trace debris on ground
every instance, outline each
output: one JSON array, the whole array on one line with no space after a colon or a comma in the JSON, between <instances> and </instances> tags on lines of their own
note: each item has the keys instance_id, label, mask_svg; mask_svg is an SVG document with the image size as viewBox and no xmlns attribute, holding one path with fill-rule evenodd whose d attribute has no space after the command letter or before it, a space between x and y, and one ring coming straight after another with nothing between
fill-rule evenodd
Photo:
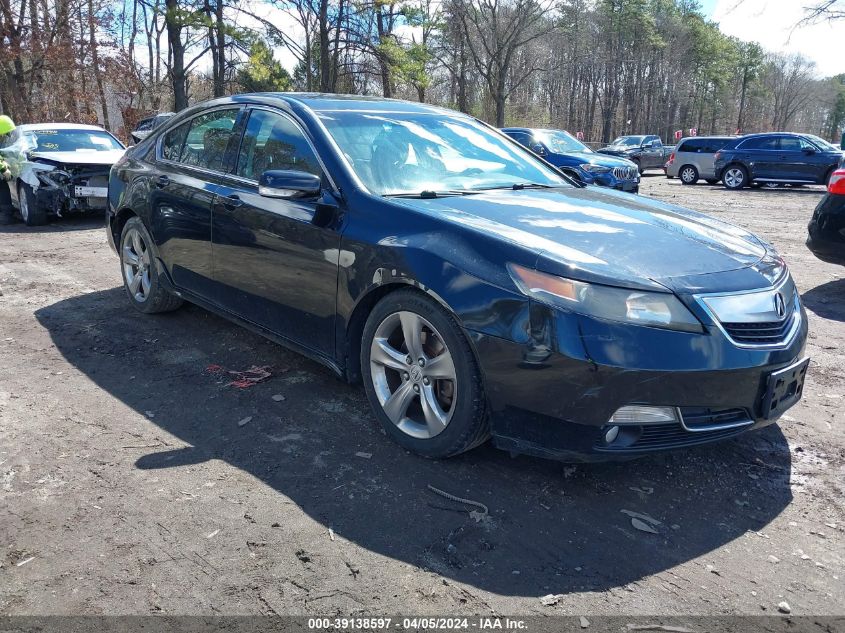
<instances>
[{"instance_id":1,"label":"debris on ground","mask_svg":"<svg viewBox=\"0 0 845 633\"><path fill-rule=\"evenodd\" d=\"M787 614L791 613L791 608L789 604L785 601L783 601L778 604L778 610L783 613Z\"/></svg>"},{"instance_id":2,"label":"debris on ground","mask_svg":"<svg viewBox=\"0 0 845 633\"><path fill-rule=\"evenodd\" d=\"M590 622L586 617L582 616L581 615L579 619L580 627L584 629L585 629L589 627L590 626Z\"/></svg>"},{"instance_id":3,"label":"debris on ground","mask_svg":"<svg viewBox=\"0 0 845 633\"><path fill-rule=\"evenodd\" d=\"M210 539L217 535L220 531L220 529L218 529L206 535L206 539Z\"/></svg>"},{"instance_id":4,"label":"debris on ground","mask_svg":"<svg viewBox=\"0 0 845 633\"><path fill-rule=\"evenodd\" d=\"M35 556L30 557L18 562L15 567L20 567L27 564L33 560L34 560Z\"/></svg>"},{"instance_id":5,"label":"debris on ground","mask_svg":"<svg viewBox=\"0 0 845 633\"><path fill-rule=\"evenodd\" d=\"M227 369L220 365L212 364L205 367L205 372L221 376L226 375L233 379L225 385L241 389L248 388L265 381L269 379L273 374L270 366L252 366L245 370L240 371Z\"/></svg>"},{"instance_id":6,"label":"debris on ground","mask_svg":"<svg viewBox=\"0 0 845 633\"><path fill-rule=\"evenodd\" d=\"M428 484L427 488L433 492L449 500L479 508L480 511L469 511L468 513L470 517L477 522L481 522L489 517L489 512L488 508L485 504L457 496L434 487Z\"/></svg>"},{"instance_id":7,"label":"debris on ground","mask_svg":"<svg viewBox=\"0 0 845 633\"><path fill-rule=\"evenodd\" d=\"M237 424L240 427L242 427L249 423L252 419L252 416L248 416L238 421Z\"/></svg>"},{"instance_id":8,"label":"debris on ground","mask_svg":"<svg viewBox=\"0 0 845 633\"><path fill-rule=\"evenodd\" d=\"M284 395L280 394L276 394L272 396L272 400L276 402L280 402L285 400L286 399Z\"/></svg>"},{"instance_id":9,"label":"debris on ground","mask_svg":"<svg viewBox=\"0 0 845 633\"><path fill-rule=\"evenodd\" d=\"M659 532L653 527L656 526L662 525L661 521L655 519L649 515L628 510L622 509L621 512L631 517L631 525L637 530L653 534L658 534Z\"/></svg>"},{"instance_id":10,"label":"debris on ground","mask_svg":"<svg viewBox=\"0 0 845 633\"><path fill-rule=\"evenodd\" d=\"M329 527L328 529L328 533L331 541L334 541L335 539L335 534L333 528Z\"/></svg>"},{"instance_id":11,"label":"debris on ground","mask_svg":"<svg viewBox=\"0 0 845 633\"><path fill-rule=\"evenodd\" d=\"M360 451L355 453L355 456L361 458L368 459L372 458L372 453L364 452Z\"/></svg>"},{"instance_id":12,"label":"debris on ground","mask_svg":"<svg viewBox=\"0 0 845 633\"><path fill-rule=\"evenodd\" d=\"M557 604L560 600L560 599L564 597L564 594L548 594L540 598L541 603L545 606L552 606Z\"/></svg>"}]
</instances>

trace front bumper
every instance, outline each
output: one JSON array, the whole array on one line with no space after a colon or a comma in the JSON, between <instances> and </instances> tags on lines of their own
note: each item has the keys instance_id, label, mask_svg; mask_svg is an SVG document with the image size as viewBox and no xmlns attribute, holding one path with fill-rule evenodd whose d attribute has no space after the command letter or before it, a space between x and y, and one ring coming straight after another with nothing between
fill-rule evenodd
<instances>
[{"instance_id":1,"label":"front bumper","mask_svg":"<svg viewBox=\"0 0 845 633\"><path fill-rule=\"evenodd\" d=\"M707 326L704 335L605 322L575 314L563 314L532 302L529 343L523 344L485 335L471 333L477 350L491 406L491 430L495 445L509 451L569 461L599 461L629 458L647 453L680 448L722 440L772 423L762 409L770 374L802 359L807 333L807 319L801 307L801 325L786 346L774 349L751 349L736 347L715 324ZM638 437L609 448L603 440L611 416L619 408L633 404L678 407L685 417L713 430L689 431L677 423L641 427Z\"/></svg>"},{"instance_id":2,"label":"front bumper","mask_svg":"<svg viewBox=\"0 0 845 633\"><path fill-rule=\"evenodd\" d=\"M809 250L819 259L826 262L839 265L845 265L845 196L839 195L826 194L818 204L808 225L808 238L806 244Z\"/></svg>"},{"instance_id":3,"label":"front bumper","mask_svg":"<svg viewBox=\"0 0 845 633\"><path fill-rule=\"evenodd\" d=\"M640 178L638 174L635 178L623 179L618 177L611 172L595 174L579 170L582 182L610 188L617 190L634 193L639 193Z\"/></svg>"}]
</instances>

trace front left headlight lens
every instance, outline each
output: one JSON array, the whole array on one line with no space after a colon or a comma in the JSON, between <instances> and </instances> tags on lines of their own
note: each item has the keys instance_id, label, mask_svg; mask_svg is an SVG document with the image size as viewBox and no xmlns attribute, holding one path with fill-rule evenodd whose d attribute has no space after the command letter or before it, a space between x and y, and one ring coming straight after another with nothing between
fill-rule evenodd
<instances>
[{"instance_id":1,"label":"front left headlight lens","mask_svg":"<svg viewBox=\"0 0 845 633\"><path fill-rule=\"evenodd\" d=\"M544 273L509 263L508 269L513 280L523 293L536 300L562 309L612 321L691 332L704 332L703 326L675 295L668 293L648 292L587 283Z\"/></svg>"},{"instance_id":2,"label":"front left headlight lens","mask_svg":"<svg viewBox=\"0 0 845 633\"><path fill-rule=\"evenodd\" d=\"M580 166L583 170L593 174L603 174L611 172L611 168L604 166L587 163L585 164L581 164Z\"/></svg>"}]
</instances>

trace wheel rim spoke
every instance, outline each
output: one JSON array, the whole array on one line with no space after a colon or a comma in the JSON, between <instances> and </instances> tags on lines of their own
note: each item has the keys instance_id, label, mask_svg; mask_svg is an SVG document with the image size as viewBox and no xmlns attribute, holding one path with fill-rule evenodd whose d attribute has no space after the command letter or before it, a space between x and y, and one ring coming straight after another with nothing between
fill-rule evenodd
<instances>
[{"instance_id":1,"label":"wheel rim spoke","mask_svg":"<svg viewBox=\"0 0 845 633\"><path fill-rule=\"evenodd\" d=\"M141 256L143 252L143 248L142 241L140 235L137 231L133 231L132 236L132 243L134 251L136 255Z\"/></svg>"},{"instance_id":2,"label":"wheel rim spoke","mask_svg":"<svg viewBox=\"0 0 845 633\"><path fill-rule=\"evenodd\" d=\"M404 339L410 356L415 361L424 357L422 347L422 321L417 315L409 312L402 312L400 315L400 321Z\"/></svg>"},{"instance_id":3,"label":"wheel rim spoke","mask_svg":"<svg viewBox=\"0 0 845 633\"><path fill-rule=\"evenodd\" d=\"M425 367L425 373L429 378L441 380L455 380L456 374L454 363L450 353L445 349L441 354L428 360Z\"/></svg>"},{"instance_id":4,"label":"wheel rim spoke","mask_svg":"<svg viewBox=\"0 0 845 633\"><path fill-rule=\"evenodd\" d=\"M142 276L140 272L135 272L129 285L129 289L133 294L137 294L140 284L141 286Z\"/></svg>"},{"instance_id":5,"label":"wheel rim spoke","mask_svg":"<svg viewBox=\"0 0 845 633\"><path fill-rule=\"evenodd\" d=\"M405 370L407 366L405 359L405 354L391 346L385 338L375 338L371 350L371 360L385 367L399 371Z\"/></svg>"},{"instance_id":6,"label":"wheel rim spoke","mask_svg":"<svg viewBox=\"0 0 845 633\"><path fill-rule=\"evenodd\" d=\"M125 246L123 252L124 258L124 262L134 267L137 267L139 263L139 259L129 246Z\"/></svg>"},{"instance_id":7,"label":"wheel rim spoke","mask_svg":"<svg viewBox=\"0 0 845 633\"><path fill-rule=\"evenodd\" d=\"M430 435L435 436L445 429L448 422L448 414L442 410L438 402L434 393L433 387L429 386L425 386L422 390L420 399L423 413Z\"/></svg>"},{"instance_id":8,"label":"wheel rim spoke","mask_svg":"<svg viewBox=\"0 0 845 633\"><path fill-rule=\"evenodd\" d=\"M409 406L417 394L414 392L412 383L408 382L403 382L397 389L386 401L383 405L384 411L394 424L399 424L405 417Z\"/></svg>"},{"instance_id":9,"label":"wheel rim spoke","mask_svg":"<svg viewBox=\"0 0 845 633\"><path fill-rule=\"evenodd\" d=\"M149 292L151 283L150 284L150 279L149 270L144 270L141 279L141 287L143 296L146 297Z\"/></svg>"}]
</instances>

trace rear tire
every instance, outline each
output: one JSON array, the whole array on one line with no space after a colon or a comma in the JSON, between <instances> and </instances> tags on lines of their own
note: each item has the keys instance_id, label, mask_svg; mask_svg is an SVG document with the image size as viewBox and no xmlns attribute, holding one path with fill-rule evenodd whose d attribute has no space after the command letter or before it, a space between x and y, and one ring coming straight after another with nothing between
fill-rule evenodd
<instances>
[{"instance_id":1,"label":"rear tire","mask_svg":"<svg viewBox=\"0 0 845 633\"><path fill-rule=\"evenodd\" d=\"M452 315L431 299L416 290L399 290L384 297L372 310L365 325L362 338L361 369L366 393L374 413L385 432L403 448L428 458L445 458L472 449L487 440L489 435L486 401L480 371L469 343Z\"/></svg>"},{"instance_id":2,"label":"rear tire","mask_svg":"<svg viewBox=\"0 0 845 633\"><path fill-rule=\"evenodd\" d=\"M741 165L735 164L727 167L724 171L722 181L725 188L732 190L738 190L744 187L748 184L748 173L745 167Z\"/></svg>"},{"instance_id":3,"label":"rear tire","mask_svg":"<svg viewBox=\"0 0 845 633\"><path fill-rule=\"evenodd\" d=\"M695 185L699 179L699 173L696 167L692 165L683 165L679 171L679 176L683 185Z\"/></svg>"},{"instance_id":4,"label":"rear tire","mask_svg":"<svg viewBox=\"0 0 845 633\"><path fill-rule=\"evenodd\" d=\"M21 181L18 185L18 198L21 218L27 226L40 226L47 223L47 209L38 204L36 195L31 186Z\"/></svg>"},{"instance_id":5,"label":"rear tire","mask_svg":"<svg viewBox=\"0 0 845 633\"><path fill-rule=\"evenodd\" d=\"M143 313L150 314L172 311L182 306L183 300L162 287L159 278L160 274L157 251L153 240L140 218L134 216L126 222L121 235L119 253L124 288L133 307Z\"/></svg>"}]
</instances>

